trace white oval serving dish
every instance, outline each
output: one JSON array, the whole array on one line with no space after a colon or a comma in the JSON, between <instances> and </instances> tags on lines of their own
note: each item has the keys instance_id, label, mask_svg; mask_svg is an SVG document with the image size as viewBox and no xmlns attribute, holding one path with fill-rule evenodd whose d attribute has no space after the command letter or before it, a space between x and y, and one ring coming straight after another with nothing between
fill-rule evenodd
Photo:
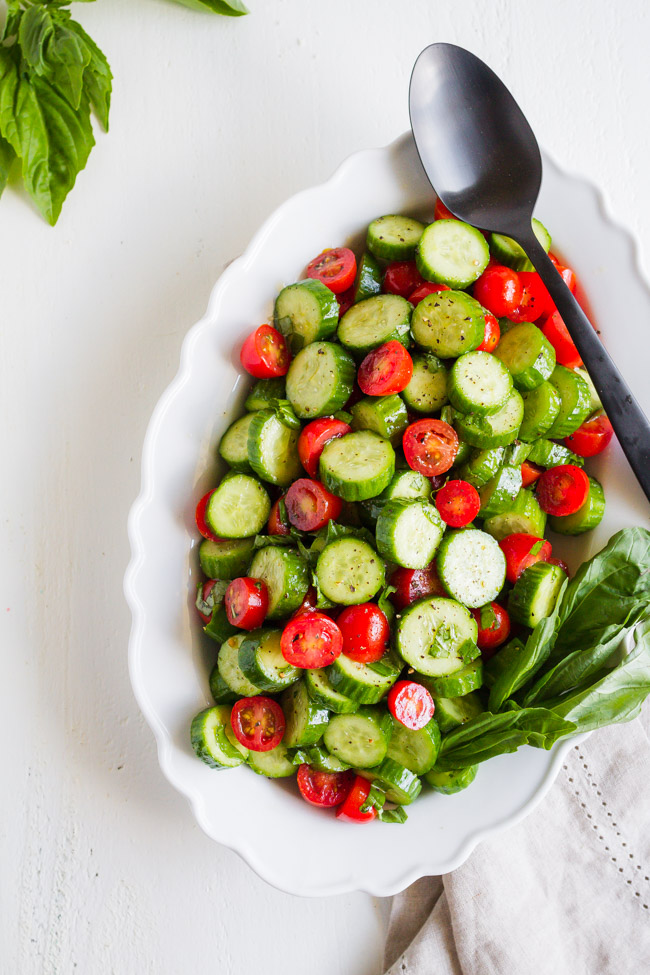
<instances>
[{"instance_id":1,"label":"white oval serving dish","mask_svg":"<svg viewBox=\"0 0 650 975\"><path fill-rule=\"evenodd\" d=\"M217 647L202 634L193 605L197 568L194 508L199 497L214 484L216 443L242 402L247 380L241 374L237 353L246 334L270 316L273 298L282 285L298 279L308 260L325 247L361 241L360 235L373 217L390 212L432 213L433 198L409 133L385 148L360 152L350 157L326 183L293 196L268 219L244 253L225 270L213 290L205 317L190 330L183 345L179 371L154 411L144 442L141 492L130 513L129 528L132 556L125 580L125 593L133 615L129 660L132 683L138 702L157 739L160 766L172 785L188 798L198 822L209 836L240 854L261 877L280 889L299 895L325 895L360 889L381 897L396 893L421 876L447 873L461 864L481 840L521 820L549 790L570 743L561 743L551 752L530 748L485 763L471 788L453 797L425 793L409 810L408 822L401 827L375 823L362 827L344 824L301 801L292 783L266 780L243 768L217 774L195 758L189 742L189 725L194 714L210 702L207 678ZM639 272L633 239L606 216L600 194L584 180L566 174L545 157L543 187L536 212L554 234L554 248L574 267L585 290L606 343L646 410L650 413L650 388L645 377L648 345L643 331L650 320L650 294ZM647 521L647 505L616 443L589 468L605 483L607 514L597 532L558 547L574 565L600 548L615 529Z\"/></svg>"}]
</instances>

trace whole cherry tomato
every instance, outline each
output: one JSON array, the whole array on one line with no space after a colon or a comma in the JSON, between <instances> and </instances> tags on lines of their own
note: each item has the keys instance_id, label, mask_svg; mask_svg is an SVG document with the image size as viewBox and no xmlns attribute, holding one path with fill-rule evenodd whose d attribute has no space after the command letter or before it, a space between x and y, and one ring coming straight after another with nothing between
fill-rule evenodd
<instances>
[{"instance_id":1,"label":"whole cherry tomato","mask_svg":"<svg viewBox=\"0 0 650 975\"><path fill-rule=\"evenodd\" d=\"M343 639L340 629L332 619L320 612L306 612L296 616L286 624L281 637L281 650L284 657L293 666L305 669L321 668L329 665L341 654L343 646Z\"/></svg>"},{"instance_id":2,"label":"whole cherry tomato","mask_svg":"<svg viewBox=\"0 0 650 975\"><path fill-rule=\"evenodd\" d=\"M422 285L424 281L417 269L416 262L412 261L395 261L388 265L383 280L383 291L401 296L408 299L412 292Z\"/></svg>"},{"instance_id":3,"label":"whole cherry tomato","mask_svg":"<svg viewBox=\"0 0 650 975\"><path fill-rule=\"evenodd\" d=\"M474 284L473 293L474 298L486 309L497 317L508 317L519 308L523 295L523 287L517 272L502 265L495 264L488 267Z\"/></svg>"},{"instance_id":4,"label":"whole cherry tomato","mask_svg":"<svg viewBox=\"0 0 650 975\"><path fill-rule=\"evenodd\" d=\"M508 639L511 629L510 619L507 611L496 602L492 602L486 606L470 610L478 626L477 644L482 653L483 659L488 659L493 655L494 651Z\"/></svg>"},{"instance_id":5,"label":"whole cherry tomato","mask_svg":"<svg viewBox=\"0 0 650 975\"><path fill-rule=\"evenodd\" d=\"M614 433L611 423L604 413L587 420L573 433L564 440L565 445L576 454L583 457L591 457L601 453L610 443Z\"/></svg>"},{"instance_id":6,"label":"whole cherry tomato","mask_svg":"<svg viewBox=\"0 0 650 975\"><path fill-rule=\"evenodd\" d=\"M552 551L550 542L527 533L513 533L498 542L506 558L506 577L508 581L514 584L525 569L539 561L548 561Z\"/></svg>"},{"instance_id":7,"label":"whole cherry tomato","mask_svg":"<svg viewBox=\"0 0 650 975\"><path fill-rule=\"evenodd\" d=\"M364 603L346 607L337 618L337 624L342 634L343 642L343 653L354 660L363 663L368 663L380 660L386 652L390 631L388 621L385 615L375 603Z\"/></svg>"}]
</instances>

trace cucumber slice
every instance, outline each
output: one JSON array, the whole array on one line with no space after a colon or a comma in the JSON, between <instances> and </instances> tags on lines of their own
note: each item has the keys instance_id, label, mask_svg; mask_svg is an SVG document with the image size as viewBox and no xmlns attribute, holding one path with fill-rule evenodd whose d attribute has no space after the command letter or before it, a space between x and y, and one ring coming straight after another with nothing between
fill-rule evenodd
<instances>
[{"instance_id":1,"label":"cucumber slice","mask_svg":"<svg viewBox=\"0 0 650 975\"><path fill-rule=\"evenodd\" d=\"M280 648L281 630L258 630L246 634L239 651L239 664L244 676L264 692L277 693L284 690L299 679L301 672L286 661Z\"/></svg>"},{"instance_id":2,"label":"cucumber slice","mask_svg":"<svg viewBox=\"0 0 650 975\"><path fill-rule=\"evenodd\" d=\"M246 410L250 412L268 408L271 400L282 399L286 398L285 383L284 378L258 379L257 380L247 398L244 405Z\"/></svg>"},{"instance_id":3,"label":"cucumber slice","mask_svg":"<svg viewBox=\"0 0 650 975\"><path fill-rule=\"evenodd\" d=\"M367 230L367 247L376 258L389 261L410 259L414 256L417 245L425 229L423 224L412 218L399 215L386 215L373 220Z\"/></svg>"},{"instance_id":4,"label":"cucumber slice","mask_svg":"<svg viewBox=\"0 0 650 975\"><path fill-rule=\"evenodd\" d=\"M510 371L515 387L524 391L533 390L549 379L553 372L556 362L555 350L538 327L531 323L522 323L516 325L502 337L493 355L502 362Z\"/></svg>"},{"instance_id":5,"label":"cucumber slice","mask_svg":"<svg viewBox=\"0 0 650 975\"><path fill-rule=\"evenodd\" d=\"M412 307L410 303L400 296L389 294L368 298L354 305L343 315L339 324L337 336L342 346L358 358L363 358L366 354L379 346L392 340L397 340L407 347L410 343L410 326Z\"/></svg>"},{"instance_id":6,"label":"cucumber slice","mask_svg":"<svg viewBox=\"0 0 650 975\"><path fill-rule=\"evenodd\" d=\"M522 487L522 475L520 466L504 466L493 479L481 488L479 494L481 502L479 517L487 519L511 509L513 503Z\"/></svg>"},{"instance_id":7,"label":"cucumber slice","mask_svg":"<svg viewBox=\"0 0 650 975\"><path fill-rule=\"evenodd\" d=\"M216 704L223 704L232 703L237 699L237 695L224 681L219 671L217 662L214 666L210 674L209 681L211 693Z\"/></svg>"},{"instance_id":8,"label":"cucumber slice","mask_svg":"<svg viewBox=\"0 0 650 975\"><path fill-rule=\"evenodd\" d=\"M454 728L459 726L476 717L484 711L480 698L477 693L471 692L465 695L452 698L442 697L435 697L435 716L441 732L445 734Z\"/></svg>"},{"instance_id":9,"label":"cucumber slice","mask_svg":"<svg viewBox=\"0 0 650 975\"><path fill-rule=\"evenodd\" d=\"M293 359L286 377L286 393L297 416L304 419L312 419L317 417L331 415L345 405L353 390L355 371L354 361L341 347L332 343L319 341L304 347Z\"/></svg>"},{"instance_id":10,"label":"cucumber slice","mask_svg":"<svg viewBox=\"0 0 650 975\"><path fill-rule=\"evenodd\" d=\"M471 784L475 779L478 769L478 764L461 769L446 771L441 771L434 769L425 775L425 780L435 791L444 795L451 795L460 792Z\"/></svg>"},{"instance_id":11,"label":"cucumber slice","mask_svg":"<svg viewBox=\"0 0 650 975\"><path fill-rule=\"evenodd\" d=\"M310 766L320 771L327 772L338 772L347 770L350 766L329 753L325 748L320 745L314 745L304 750Z\"/></svg>"},{"instance_id":12,"label":"cucumber slice","mask_svg":"<svg viewBox=\"0 0 650 975\"><path fill-rule=\"evenodd\" d=\"M504 466L519 467L526 461L532 448L531 444L517 440L505 448L503 462Z\"/></svg>"},{"instance_id":13,"label":"cucumber slice","mask_svg":"<svg viewBox=\"0 0 650 975\"><path fill-rule=\"evenodd\" d=\"M339 307L336 297L326 285L316 279L309 279L285 287L279 294L276 300L274 312L274 322L279 331L288 338L291 349L294 353L315 341L329 338L337 329L339 317Z\"/></svg>"},{"instance_id":14,"label":"cucumber slice","mask_svg":"<svg viewBox=\"0 0 650 975\"><path fill-rule=\"evenodd\" d=\"M230 713L231 709L228 705L222 704L202 710L192 721L190 734L192 747L199 758L213 769L219 770L236 767L242 765L249 751L236 746L232 743L226 732L230 724Z\"/></svg>"},{"instance_id":15,"label":"cucumber slice","mask_svg":"<svg viewBox=\"0 0 650 975\"><path fill-rule=\"evenodd\" d=\"M518 578L509 596L508 609L511 618L516 622L534 628L540 620L550 615L554 608L561 588L566 578L566 574L559 566L544 562L537 562L525 569Z\"/></svg>"},{"instance_id":16,"label":"cucumber slice","mask_svg":"<svg viewBox=\"0 0 650 975\"><path fill-rule=\"evenodd\" d=\"M447 291L429 295L419 302L412 315L411 326L412 335L417 345L443 359L455 358L466 352L474 350L483 342L485 327L484 309L475 299L461 291Z\"/></svg>"},{"instance_id":17,"label":"cucumber slice","mask_svg":"<svg viewBox=\"0 0 650 975\"><path fill-rule=\"evenodd\" d=\"M506 446L514 441L517 437L523 417L523 401L520 393L513 388L505 404L498 412L488 415L471 414L467 415L456 413L454 419L454 426L460 438L471 446L487 449L502 446Z\"/></svg>"},{"instance_id":18,"label":"cucumber slice","mask_svg":"<svg viewBox=\"0 0 650 975\"><path fill-rule=\"evenodd\" d=\"M589 491L586 501L578 511L571 515L561 517L551 516L549 523L550 528L557 533L565 535L577 535L593 529L601 522L605 511L605 496L601 484L594 478L590 476L589 480L590 484Z\"/></svg>"},{"instance_id":19,"label":"cucumber slice","mask_svg":"<svg viewBox=\"0 0 650 975\"><path fill-rule=\"evenodd\" d=\"M399 675L403 666L402 660L390 651L376 664L371 665L355 661L342 653L326 671L333 687L342 694L359 704L376 704L384 697Z\"/></svg>"},{"instance_id":20,"label":"cucumber slice","mask_svg":"<svg viewBox=\"0 0 650 975\"><path fill-rule=\"evenodd\" d=\"M570 464L582 467L584 464L584 458L574 454L562 444L558 444L546 439L538 439L533 444L527 459L533 463L543 467L548 468L566 464Z\"/></svg>"},{"instance_id":21,"label":"cucumber slice","mask_svg":"<svg viewBox=\"0 0 650 975\"><path fill-rule=\"evenodd\" d=\"M329 721L329 712L316 704L310 698L304 681L300 680L283 692L280 703L286 719L286 726L283 739L283 743L289 748L315 744L321 739Z\"/></svg>"},{"instance_id":22,"label":"cucumber slice","mask_svg":"<svg viewBox=\"0 0 650 975\"><path fill-rule=\"evenodd\" d=\"M382 285L382 274L380 266L372 255L368 253L364 253L359 265L355 285L355 295L354 299L355 303L381 293Z\"/></svg>"},{"instance_id":23,"label":"cucumber slice","mask_svg":"<svg viewBox=\"0 0 650 975\"><path fill-rule=\"evenodd\" d=\"M427 597L416 602L403 611L398 621L395 634L395 646L402 659L419 674L433 676L450 673L462 669L466 662L477 656L479 652L476 643L478 632L477 624L467 608L455 600L439 597Z\"/></svg>"},{"instance_id":24,"label":"cucumber slice","mask_svg":"<svg viewBox=\"0 0 650 975\"><path fill-rule=\"evenodd\" d=\"M503 446L484 450L472 450L468 459L458 470L458 476L479 489L489 482L499 470L503 462L504 452Z\"/></svg>"},{"instance_id":25,"label":"cucumber slice","mask_svg":"<svg viewBox=\"0 0 650 975\"><path fill-rule=\"evenodd\" d=\"M522 533L531 534L537 537L543 537L546 524L546 515L541 509L532 491L526 489L522 489L508 510L485 520L482 528L498 541L513 533Z\"/></svg>"},{"instance_id":26,"label":"cucumber slice","mask_svg":"<svg viewBox=\"0 0 650 975\"><path fill-rule=\"evenodd\" d=\"M330 753L352 767L366 769L380 765L386 756L392 730L392 720L386 712L371 708L362 708L354 714L333 715L325 731L324 744Z\"/></svg>"},{"instance_id":27,"label":"cucumber slice","mask_svg":"<svg viewBox=\"0 0 650 975\"><path fill-rule=\"evenodd\" d=\"M560 410L548 433L549 439L563 439L578 429L590 413L591 405L591 397L589 387L583 378L575 371L558 364L549 379L559 394L561 401Z\"/></svg>"},{"instance_id":28,"label":"cucumber slice","mask_svg":"<svg viewBox=\"0 0 650 975\"><path fill-rule=\"evenodd\" d=\"M269 495L257 479L245 474L237 473L232 476L225 478L212 494L205 512L206 523L216 536L226 539L240 539L255 535L263 528L269 516L271 505Z\"/></svg>"},{"instance_id":29,"label":"cucumber slice","mask_svg":"<svg viewBox=\"0 0 650 975\"><path fill-rule=\"evenodd\" d=\"M468 224L456 219L441 219L433 222L423 232L417 248L416 261L419 272L427 280L445 284L454 289L465 289L475 282L487 267L490 257L489 245L480 231Z\"/></svg>"},{"instance_id":30,"label":"cucumber slice","mask_svg":"<svg viewBox=\"0 0 650 975\"><path fill-rule=\"evenodd\" d=\"M443 362L434 355L428 354L414 354L412 358L413 364L413 373L411 379L401 395L408 408L417 412L427 414L437 412L447 401L447 371Z\"/></svg>"},{"instance_id":31,"label":"cucumber slice","mask_svg":"<svg viewBox=\"0 0 650 975\"><path fill-rule=\"evenodd\" d=\"M250 566L250 577L263 580L268 588L269 604L267 614L267 619L276 619L288 616L300 606L310 585L310 575L309 568L300 553L291 547L279 546L267 546L258 550Z\"/></svg>"},{"instance_id":32,"label":"cucumber slice","mask_svg":"<svg viewBox=\"0 0 650 975\"><path fill-rule=\"evenodd\" d=\"M590 415L593 413L603 409L603 405L591 378L587 370L583 367L578 367L574 370L583 378L590 390Z\"/></svg>"},{"instance_id":33,"label":"cucumber slice","mask_svg":"<svg viewBox=\"0 0 650 975\"><path fill-rule=\"evenodd\" d=\"M389 500L383 507L376 522L376 537L378 550L385 559L407 568L416 569L423 569L431 562L444 534L445 526L435 506L424 500Z\"/></svg>"},{"instance_id":34,"label":"cucumber slice","mask_svg":"<svg viewBox=\"0 0 650 975\"><path fill-rule=\"evenodd\" d=\"M425 727L417 731L410 730L395 720L393 730L386 757L397 762L417 775L423 775L435 765L441 744L441 731L436 720L432 719Z\"/></svg>"},{"instance_id":35,"label":"cucumber slice","mask_svg":"<svg viewBox=\"0 0 650 975\"><path fill-rule=\"evenodd\" d=\"M321 455L319 466L320 477L328 490L347 501L360 501L377 496L387 487L393 477L395 469L395 453L390 443L371 431L364 430L351 433L331 441L326 444Z\"/></svg>"},{"instance_id":36,"label":"cucumber slice","mask_svg":"<svg viewBox=\"0 0 650 975\"><path fill-rule=\"evenodd\" d=\"M507 367L495 355L481 351L467 352L457 358L449 374L448 389L449 400L454 408L463 413L495 414L504 406L512 390L513 380Z\"/></svg>"},{"instance_id":37,"label":"cucumber slice","mask_svg":"<svg viewBox=\"0 0 650 975\"><path fill-rule=\"evenodd\" d=\"M260 410L250 415L252 419L248 427L247 453L250 466L261 479L285 488L300 476L302 469L297 449L299 430L292 429L285 425L274 410Z\"/></svg>"},{"instance_id":38,"label":"cucumber slice","mask_svg":"<svg viewBox=\"0 0 650 975\"><path fill-rule=\"evenodd\" d=\"M402 435L408 424L408 414L403 400L396 394L378 397L364 397L352 407L352 430L369 430L390 441L396 446L400 444Z\"/></svg>"},{"instance_id":39,"label":"cucumber slice","mask_svg":"<svg viewBox=\"0 0 650 975\"><path fill-rule=\"evenodd\" d=\"M534 441L545 435L552 426L560 411L561 400L557 389L549 382L545 381L535 389L523 394L524 408L524 414L519 433L520 438L525 441Z\"/></svg>"},{"instance_id":40,"label":"cucumber slice","mask_svg":"<svg viewBox=\"0 0 650 975\"><path fill-rule=\"evenodd\" d=\"M504 586L506 565L505 557L496 540L484 531L476 529L465 529L446 535L438 551L436 562L439 576L443 584L451 596L467 607L478 608L494 600Z\"/></svg>"},{"instance_id":41,"label":"cucumber slice","mask_svg":"<svg viewBox=\"0 0 650 975\"><path fill-rule=\"evenodd\" d=\"M387 502L396 499L414 500L419 499L429 500L432 491L431 482L423 474L410 469L397 471L388 486L375 498L369 499L360 503L362 517L374 528L380 513Z\"/></svg>"},{"instance_id":42,"label":"cucumber slice","mask_svg":"<svg viewBox=\"0 0 650 975\"><path fill-rule=\"evenodd\" d=\"M386 800L403 805L410 804L420 793L422 786L421 780L416 774L394 759L387 757L378 768L368 771L359 768L358 774L373 782L386 793Z\"/></svg>"},{"instance_id":43,"label":"cucumber slice","mask_svg":"<svg viewBox=\"0 0 650 975\"><path fill-rule=\"evenodd\" d=\"M329 671L325 669L307 669L305 673L304 680L310 697L317 706L327 709L336 713L352 713L358 709L358 702L334 688L329 678Z\"/></svg>"},{"instance_id":44,"label":"cucumber slice","mask_svg":"<svg viewBox=\"0 0 650 975\"><path fill-rule=\"evenodd\" d=\"M534 268L521 246L512 239L504 235L492 233L490 237L490 249L495 259L500 263L512 268L517 271L534 271ZM550 249L552 241L549 232L539 220L532 218L532 227L536 237L547 253Z\"/></svg>"},{"instance_id":45,"label":"cucumber slice","mask_svg":"<svg viewBox=\"0 0 650 975\"><path fill-rule=\"evenodd\" d=\"M242 472L251 472L251 466L248 459L248 434L251 423L256 413L249 413L235 421L227 430L221 439L218 450L220 455L232 469Z\"/></svg>"},{"instance_id":46,"label":"cucumber slice","mask_svg":"<svg viewBox=\"0 0 650 975\"><path fill-rule=\"evenodd\" d=\"M223 603L213 609L210 620L203 628L204 633L209 637L221 644L226 641L229 637L239 632L238 628L233 626L228 620Z\"/></svg>"},{"instance_id":47,"label":"cucumber slice","mask_svg":"<svg viewBox=\"0 0 650 975\"><path fill-rule=\"evenodd\" d=\"M246 762L252 770L258 774L274 779L292 776L296 771L296 767L293 763L287 746L283 740L275 748L265 752L258 752L250 751Z\"/></svg>"},{"instance_id":48,"label":"cucumber slice","mask_svg":"<svg viewBox=\"0 0 650 975\"><path fill-rule=\"evenodd\" d=\"M240 697L251 697L260 694L261 690L246 678L239 665L239 651L246 634L239 633L227 639L220 649L217 664L219 674L226 685Z\"/></svg>"},{"instance_id":49,"label":"cucumber slice","mask_svg":"<svg viewBox=\"0 0 650 975\"><path fill-rule=\"evenodd\" d=\"M479 689L483 684L483 660L479 657L462 668L452 674L423 678L423 683L433 695L445 698L459 698Z\"/></svg>"},{"instance_id":50,"label":"cucumber slice","mask_svg":"<svg viewBox=\"0 0 650 975\"><path fill-rule=\"evenodd\" d=\"M349 605L367 602L375 595L384 584L385 576L384 562L374 549L364 540L351 536L345 536L326 545L318 558L316 572L319 587L323 594L334 603Z\"/></svg>"},{"instance_id":51,"label":"cucumber slice","mask_svg":"<svg viewBox=\"0 0 650 975\"><path fill-rule=\"evenodd\" d=\"M202 570L208 578L215 579L230 580L245 574L254 549L254 538L249 538L215 541L208 539L203 540L199 547L199 559Z\"/></svg>"}]
</instances>

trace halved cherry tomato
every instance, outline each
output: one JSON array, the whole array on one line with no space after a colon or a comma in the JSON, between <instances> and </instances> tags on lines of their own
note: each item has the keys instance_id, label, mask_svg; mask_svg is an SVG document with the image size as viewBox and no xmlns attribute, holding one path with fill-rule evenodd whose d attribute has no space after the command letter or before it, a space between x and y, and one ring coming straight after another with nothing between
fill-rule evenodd
<instances>
[{"instance_id":1,"label":"halved cherry tomato","mask_svg":"<svg viewBox=\"0 0 650 975\"><path fill-rule=\"evenodd\" d=\"M340 498L332 494L318 481L305 478L300 478L292 483L285 497L285 502L288 516L291 523L301 531L316 531L323 527L331 520L336 520L341 513L342 503Z\"/></svg>"},{"instance_id":2,"label":"halved cherry tomato","mask_svg":"<svg viewBox=\"0 0 650 975\"><path fill-rule=\"evenodd\" d=\"M394 684L389 693L387 700L388 708L395 720L410 730L417 731L425 727L433 717L435 709L433 697L424 686L414 681L406 680L400 680Z\"/></svg>"},{"instance_id":3,"label":"halved cherry tomato","mask_svg":"<svg viewBox=\"0 0 650 975\"><path fill-rule=\"evenodd\" d=\"M489 659L495 650L508 639L511 629L510 619L507 611L496 602L491 602L488 606L470 610L478 625L478 631L477 644L482 653L483 659Z\"/></svg>"},{"instance_id":4,"label":"halved cherry tomato","mask_svg":"<svg viewBox=\"0 0 650 975\"><path fill-rule=\"evenodd\" d=\"M285 626L281 638L281 651L286 660L294 666L306 669L321 668L329 665L341 654L343 646L343 639L340 629L332 619L320 612L306 612L295 617Z\"/></svg>"},{"instance_id":5,"label":"halved cherry tomato","mask_svg":"<svg viewBox=\"0 0 650 975\"><path fill-rule=\"evenodd\" d=\"M589 491L589 479L585 471L574 465L567 464L556 466L545 471L538 480L536 490L536 497L541 508L548 514L558 516L566 516L574 513L579 510L586 501Z\"/></svg>"},{"instance_id":6,"label":"halved cherry tomato","mask_svg":"<svg viewBox=\"0 0 650 975\"><path fill-rule=\"evenodd\" d=\"M388 621L385 615L375 603L365 603L346 607L337 618L337 624L342 634L343 642L343 654L358 662L368 663L380 660L386 651L390 632Z\"/></svg>"},{"instance_id":7,"label":"halved cherry tomato","mask_svg":"<svg viewBox=\"0 0 650 975\"><path fill-rule=\"evenodd\" d=\"M451 212L444 204L440 199L437 199L435 204L434 211L434 220L445 219L457 219Z\"/></svg>"},{"instance_id":8,"label":"halved cherry tomato","mask_svg":"<svg viewBox=\"0 0 650 975\"><path fill-rule=\"evenodd\" d=\"M286 516L286 508L284 496L283 496L273 503L267 524L267 531L269 535L285 536L290 533L290 526L288 522L282 518L283 510Z\"/></svg>"},{"instance_id":9,"label":"halved cherry tomato","mask_svg":"<svg viewBox=\"0 0 650 975\"><path fill-rule=\"evenodd\" d=\"M579 353L569 334L568 330L558 311L556 311L538 326L555 350L557 363L571 369L582 365L582 361Z\"/></svg>"},{"instance_id":10,"label":"halved cherry tomato","mask_svg":"<svg viewBox=\"0 0 650 975\"><path fill-rule=\"evenodd\" d=\"M334 417L323 417L312 421L303 428L298 439L297 448L299 457L303 467L312 478L317 477L320 456L326 443L333 439L351 432L351 427L346 423Z\"/></svg>"},{"instance_id":11,"label":"halved cherry tomato","mask_svg":"<svg viewBox=\"0 0 650 975\"><path fill-rule=\"evenodd\" d=\"M292 615L292 619L302 614L315 611L317 607L317 593L314 587L310 586L300 606Z\"/></svg>"},{"instance_id":12,"label":"halved cherry tomato","mask_svg":"<svg viewBox=\"0 0 650 975\"><path fill-rule=\"evenodd\" d=\"M426 282L413 291L408 298L411 304L416 305L422 300L430 294L437 293L448 290L452 290L447 285L440 283Z\"/></svg>"},{"instance_id":13,"label":"halved cherry tomato","mask_svg":"<svg viewBox=\"0 0 650 975\"><path fill-rule=\"evenodd\" d=\"M437 596L444 597L448 596L439 578L434 563L423 569L410 569L399 567L393 572L390 578L390 584L396 591L390 595L391 602L399 612L417 600L426 596Z\"/></svg>"},{"instance_id":14,"label":"halved cherry tomato","mask_svg":"<svg viewBox=\"0 0 650 975\"><path fill-rule=\"evenodd\" d=\"M544 469L528 461L524 461L521 466L522 482L522 487L526 488L537 481Z\"/></svg>"},{"instance_id":15,"label":"halved cherry tomato","mask_svg":"<svg viewBox=\"0 0 650 975\"><path fill-rule=\"evenodd\" d=\"M477 347L477 351L493 352L500 340L501 335L499 323L493 314L489 312L485 314L485 326L483 342Z\"/></svg>"},{"instance_id":16,"label":"halved cherry tomato","mask_svg":"<svg viewBox=\"0 0 650 975\"><path fill-rule=\"evenodd\" d=\"M583 457L591 457L600 453L607 447L611 440L614 432L611 423L605 414L601 414L586 421L572 434L564 439L564 443L576 454Z\"/></svg>"},{"instance_id":17,"label":"halved cherry tomato","mask_svg":"<svg viewBox=\"0 0 650 975\"><path fill-rule=\"evenodd\" d=\"M229 583L224 596L224 603L227 617L231 625L248 630L258 629L263 623L267 613L269 600L267 586L263 580L247 577L239 577Z\"/></svg>"},{"instance_id":18,"label":"halved cherry tomato","mask_svg":"<svg viewBox=\"0 0 650 975\"><path fill-rule=\"evenodd\" d=\"M412 261L395 261L388 265L383 280L383 291L401 296L407 299L411 293L425 283L417 268L416 263Z\"/></svg>"},{"instance_id":19,"label":"halved cherry tomato","mask_svg":"<svg viewBox=\"0 0 650 975\"><path fill-rule=\"evenodd\" d=\"M240 353L240 358L243 368L256 378L265 379L284 376L288 370L290 362L289 352L284 338L280 332L268 324L263 324L246 338Z\"/></svg>"},{"instance_id":20,"label":"halved cherry tomato","mask_svg":"<svg viewBox=\"0 0 650 975\"><path fill-rule=\"evenodd\" d=\"M550 253L549 256L565 283L572 293L575 293L577 286L577 278L575 272L569 267L564 265L558 260L556 256Z\"/></svg>"},{"instance_id":21,"label":"halved cherry tomato","mask_svg":"<svg viewBox=\"0 0 650 975\"><path fill-rule=\"evenodd\" d=\"M557 565L559 567L564 571L567 576L570 576L570 572L567 563L559 557L552 556L546 560L551 564Z\"/></svg>"},{"instance_id":22,"label":"halved cherry tomato","mask_svg":"<svg viewBox=\"0 0 650 975\"><path fill-rule=\"evenodd\" d=\"M483 307L497 317L509 317L511 313L517 309L521 303L523 292L522 284L516 271L502 265L495 264L487 268L477 280L473 289L473 296Z\"/></svg>"},{"instance_id":23,"label":"halved cherry tomato","mask_svg":"<svg viewBox=\"0 0 650 975\"><path fill-rule=\"evenodd\" d=\"M231 713L231 726L234 735L242 745L252 751L259 752L269 751L277 746L282 739L286 725L284 714L279 704L271 698L265 696L243 697L234 703Z\"/></svg>"},{"instance_id":24,"label":"halved cherry tomato","mask_svg":"<svg viewBox=\"0 0 650 975\"><path fill-rule=\"evenodd\" d=\"M519 272L519 278L523 288L521 306L525 310L524 321L534 322L555 312L555 306L549 293L537 272Z\"/></svg>"},{"instance_id":25,"label":"halved cherry tomato","mask_svg":"<svg viewBox=\"0 0 650 975\"><path fill-rule=\"evenodd\" d=\"M343 316L355 302L355 289L354 286L342 293L336 295L337 300L339 307L339 319Z\"/></svg>"},{"instance_id":26,"label":"halved cherry tomato","mask_svg":"<svg viewBox=\"0 0 650 975\"><path fill-rule=\"evenodd\" d=\"M302 797L310 804L321 807L335 807L344 801L351 789L355 779L355 774L353 770L349 770L342 772L328 772L320 771L307 764L300 764L297 774L297 783Z\"/></svg>"},{"instance_id":27,"label":"halved cherry tomato","mask_svg":"<svg viewBox=\"0 0 650 975\"><path fill-rule=\"evenodd\" d=\"M527 533L513 533L502 539L499 544L506 558L506 577L508 581L514 584L525 569L539 561L548 561L552 551L550 542Z\"/></svg>"},{"instance_id":28,"label":"halved cherry tomato","mask_svg":"<svg viewBox=\"0 0 650 975\"><path fill-rule=\"evenodd\" d=\"M403 448L406 460L410 468L430 477L445 473L451 468L459 448L459 439L453 427L441 420L425 418L409 425L403 435Z\"/></svg>"},{"instance_id":29,"label":"halved cherry tomato","mask_svg":"<svg viewBox=\"0 0 650 975\"><path fill-rule=\"evenodd\" d=\"M198 604L199 598L197 598L197 611L203 622L206 624L210 623L214 600L210 597L217 580L209 579L202 585L200 593L200 599L203 604L210 609L210 613L208 615L200 609Z\"/></svg>"},{"instance_id":30,"label":"halved cherry tomato","mask_svg":"<svg viewBox=\"0 0 650 975\"><path fill-rule=\"evenodd\" d=\"M371 351L362 361L357 374L357 382L362 392L367 395L376 396L383 396L401 392L409 383L413 373L413 364L410 354L398 340L392 340Z\"/></svg>"},{"instance_id":31,"label":"halved cherry tomato","mask_svg":"<svg viewBox=\"0 0 650 975\"><path fill-rule=\"evenodd\" d=\"M481 504L479 493L474 486L464 480L450 480L439 490L435 498L436 507L443 521L451 527L458 528L463 527L471 523L478 514Z\"/></svg>"},{"instance_id":32,"label":"halved cherry tomato","mask_svg":"<svg viewBox=\"0 0 650 975\"><path fill-rule=\"evenodd\" d=\"M342 804L338 808L336 814L337 819L353 823L365 823L374 820L376 816L376 810L373 806L366 812L361 812L360 808L368 797L371 786L370 781L357 774L351 788Z\"/></svg>"},{"instance_id":33,"label":"halved cherry tomato","mask_svg":"<svg viewBox=\"0 0 650 975\"><path fill-rule=\"evenodd\" d=\"M197 527L201 535L206 538L215 541L221 540L212 531L207 524L205 517L206 510L211 497L216 489L213 489L205 494L200 500L197 505L195 514Z\"/></svg>"},{"instance_id":34,"label":"halved cherry tomato","mask_svg":"<svg viewBox=\"0 0 650 975\"><path fill-rule=\"evenodd\" d=\"M356 259L354 253L347 247L326 249L309 263L306 272L306 277L319 280L333 292L337 294L344 292L353 285L356 274Z\"/></svg>"}]
</instances>

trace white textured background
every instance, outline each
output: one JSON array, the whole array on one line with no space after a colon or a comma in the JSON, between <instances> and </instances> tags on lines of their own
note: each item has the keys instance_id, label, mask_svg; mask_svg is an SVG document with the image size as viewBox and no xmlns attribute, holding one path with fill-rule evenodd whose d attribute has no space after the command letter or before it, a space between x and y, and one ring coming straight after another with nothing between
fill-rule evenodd
<instances>
[{"instance_id":1,"label":"white textured background","mask_svg":"<svg viewBox=\"0 0 650 975\"><path fill-rule=\"evenodd\" d=\"M241 251L258 225L287 196L326 177L349 152L390 141L407 127L407 80L419 49L436 39L461 43L488 61L514 91L544 146L565 168L585 174L604 189L611 211L638 235L647 267L650 193L647 182L650 9L643 0L618 5L608 0L458 0L454 4L419 0L250 0L251 17L229 20L193 12L163 0L102 0L94 5L76 5L74 12L108 54L116 77L110 136L101 136L55 230L46 226L13 188L0 201L0 519L0 730L0 973L181 975L196 969L231 975L263 967L266 975L378 975L387 905L360 894L324 900L300 900L267 888L235 856L206 839L158 770L152 737L139 714L128 684L126 657L129 620L120 585L128 557L125 517L139 487L139 452L154 403L176 371L182 337L204 310L211 287L226 262Z\"/></svg>"}]
</instances>

